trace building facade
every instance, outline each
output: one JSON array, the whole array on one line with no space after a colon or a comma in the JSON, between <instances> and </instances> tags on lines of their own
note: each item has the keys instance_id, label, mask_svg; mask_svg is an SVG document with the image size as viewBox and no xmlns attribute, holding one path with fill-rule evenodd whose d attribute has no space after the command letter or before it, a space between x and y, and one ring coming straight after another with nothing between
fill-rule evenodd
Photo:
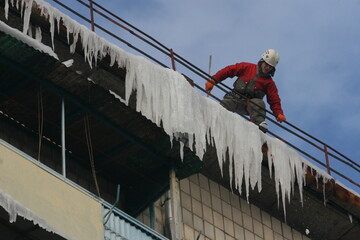
<instances>
[{"instance_id":1,"label":"building facade","mask_svg":"<svg viewBox=\"0 0 360 240\"><path fill-rule=\"evenodd\" d=\"M222 147L209 144L206 137L199 138L199 133L206 134L201 127L207 118L200 114L190 120L185 117L196 111L200 103L217 113L214 118L229 114L243 130L257 136L259 140L270 139L251 124L242 120L195 92L193 82L176 72L124 51L42 0L0 1L0 209L0 237L6 239L44 239L109 240L118 239L141 240L145 239L228 240L236 239L253 240L296 240L321 239L354 240L360 235L360 202L358 194L337 183L318 169L303 167L304 162L297 162L302 176L285 183L277 171L274 160L268 157L269 150L264 142L257 142L256 157L246 158L247 170L231 168L239 159L219 161L217 152ZM235 180L245 179L242 193L236 186ZM291 194L286 196L281 184L290 184ZM183 122L175 121L171 113L184 117ZM248 156L249 149L243 149L239 157ZM192 106L192 111L177 113ZM244 173L244 177L234 178Z\"/></svg>"}]
</instances>

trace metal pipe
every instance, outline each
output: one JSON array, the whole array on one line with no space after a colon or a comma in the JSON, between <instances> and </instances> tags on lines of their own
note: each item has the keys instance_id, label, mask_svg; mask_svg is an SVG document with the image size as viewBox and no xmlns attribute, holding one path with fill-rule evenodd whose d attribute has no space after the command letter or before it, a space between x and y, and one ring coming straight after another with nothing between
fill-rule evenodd
<instances>
[{"instance_id":1,"label":"metal pipe","mask_svg":"<svg viewBox=\"0 0 360 240\"><path fill-rule=\"evenodd\" d=\"M116 199L114 203L107 213L104 216L104 221L103 225L107 225L106 224L109 219L111 215L111 214L118 203L120 198L120 184L118 184L117 189Z\"/></svg>"},{"instance_id":2,"label":"metal pipe","mask_svg":"<svg viewBox=\"0 0 360 240\"><path fill-rule=\"evenodd\" d=\"M326 166L328 174L331 175L330 166L328 154L327 147L326 143L324 146L324 150L326 162Z\"/></svg>"},{"instance_id":3,"label":"metal pipe","mask_svg":"<svg viewBox=\"0 0 360 240\"><path fill-rule=\"evenodd\" d=\"M176 68L175 64L174 55L173 49L170 49L170 54L172 66L172 68L175 72L176 70Z\"/></svg>"},{"instance_id":4,"label":"metal pipe","mask_svg":"<svg viewBox=\"0 0 360 240\"><path fill-rule=\"evenodd\" d=\"M178 240L183 239L183 231L181 215L180 196L180 188L178 180L174 169L171 169L169 174L170 188L169 193L170 191L170 199L169 201L171 214L172 216L172 220L170 223L170 227L171 239Z\"/></svg>"},{"instance_id":5,"label":"metal pipe","mask_svg":"<svg viewBox=\"0 0 360 240\"><path fill-rule=\"evenodd\" d=\"M149 211L150 223L150 227L155 230L156 226L156 219L154 207L154 202L151 202L149 205Z\"/></svg>"},{"instance_id":6,"label":"metal pipe","mask_svg":"<svg viewBox=\"0 0 360 240\"><path fill-rule=\"evenodd\" d=\"M61 142L62 150L62 173L65 179L66 177L66 157L65 132L65 105L64 98L62 98L61 111L61 138L62 144Z\"/></svg>"},{"instance_id":7,"label":"metal pipe","mask_svg":"<svg viewBox=\"0 0 360 240\"><path fill-rule=\"evenodd\" d=\"M91 25L91 29L94 33L95 32L94 19L93 4L92 0L89 0L90 5L89 9L90 7L90 13Z\"/></svg>"}]
</instances>

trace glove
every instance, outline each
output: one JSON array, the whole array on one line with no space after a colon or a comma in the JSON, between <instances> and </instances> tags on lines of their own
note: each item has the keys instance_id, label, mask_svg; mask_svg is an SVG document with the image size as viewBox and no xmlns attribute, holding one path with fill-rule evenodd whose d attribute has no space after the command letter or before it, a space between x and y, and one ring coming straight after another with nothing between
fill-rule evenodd
<instances>
[{"instance_id":1,"label":"glove","mask_svg":"<svg viewBox=\"0 0 360 240\"><path fill-rule=\"evenodd\" d=\"M212 90L214 86L214 84L212 80L208 81L207 81L205 85L205 88L206 92L210 93L211 89Z\"/></svg>"},{"instance_id":2,"label":"glove","mask_svg":"<svg viewBox=\"0 0 360 240\"><path fill-rule=\"evenodd\" d=\"M277 121L281 123L286 120L286 118L283 114L279 114L276 119Z\"/></svg>"}]
</instances>

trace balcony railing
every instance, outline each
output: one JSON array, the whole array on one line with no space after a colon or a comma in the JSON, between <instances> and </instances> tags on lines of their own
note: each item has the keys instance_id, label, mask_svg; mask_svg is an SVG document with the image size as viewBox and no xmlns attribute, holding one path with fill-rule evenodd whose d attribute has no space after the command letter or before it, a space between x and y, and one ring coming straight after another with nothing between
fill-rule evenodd
<instances>
[{"instance_id":1,"label":"balcony railing","mask_svg":"<svg viewBox=\"0 0 360 240\"><path fill-rule=\"evenodd\" d=\"M167 240L169 239L156 232L142 223L133 218L129 216L125 213L117 209L110 210L113 208L109 205L104 203L103 207L104 221L105 236L105 240L129 239L134 240Z\"/></svg>"}]
</instances>

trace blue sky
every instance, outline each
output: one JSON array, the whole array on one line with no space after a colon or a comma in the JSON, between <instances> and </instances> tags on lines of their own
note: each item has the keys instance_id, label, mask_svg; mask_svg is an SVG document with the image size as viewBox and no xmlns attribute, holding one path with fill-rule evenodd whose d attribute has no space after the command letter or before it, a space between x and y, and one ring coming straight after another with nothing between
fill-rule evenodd
<instances>
[{"instance_id":1,"label":"blue sky","mask_svg":"<svg viewBox=\"0 0 360 240\"><path fill-rule=\"evenodd\" d=\"M116 1L97 1L117 15L143 31L151 35L183 57L207 72L209 63L209 56L212 55L212 74L228 65L244 61L256 63L265 49L274 48L280 52L280 61L274 79L278 87L284 111L288 121L336 149L360 165L360 122L360 79L358 75L360 50L360 29L358 24L360 20L360 0L339 1L332 0L302 1L276 0L272 1L212 0L184 0L180 1L166 0L118 0ZM138 44L127 33L111 24L104 22L105 26L121 37L128 38L131 43ZM360 173L349 170L342 165L331 165L360 183ZM272 130L287 139L292 137L270 125ZM294 141L305 149L313 154L313 147ZM189 75L200 85L204 85L204 80L194 75ZM161 61L170 66L170 59L162 55L158 55ZM221 99L224 93L215 89L213 93ZM152 50L139 43L139 47L147 49L150 54L157 54ZM177 64L178 71L188 74L186 69ZM136 53L119 42L114 42L124 49ZM314 152L320 160L325 161L322 153ZM224 83L231 86L235 79L227 79ZM360 188L352 187L359 193ZM101 16L94 17L101 21ZM79 10L87 14L87 10ZM332 164L336 162L330 159Z\"/></svg>"}]
</instances>

